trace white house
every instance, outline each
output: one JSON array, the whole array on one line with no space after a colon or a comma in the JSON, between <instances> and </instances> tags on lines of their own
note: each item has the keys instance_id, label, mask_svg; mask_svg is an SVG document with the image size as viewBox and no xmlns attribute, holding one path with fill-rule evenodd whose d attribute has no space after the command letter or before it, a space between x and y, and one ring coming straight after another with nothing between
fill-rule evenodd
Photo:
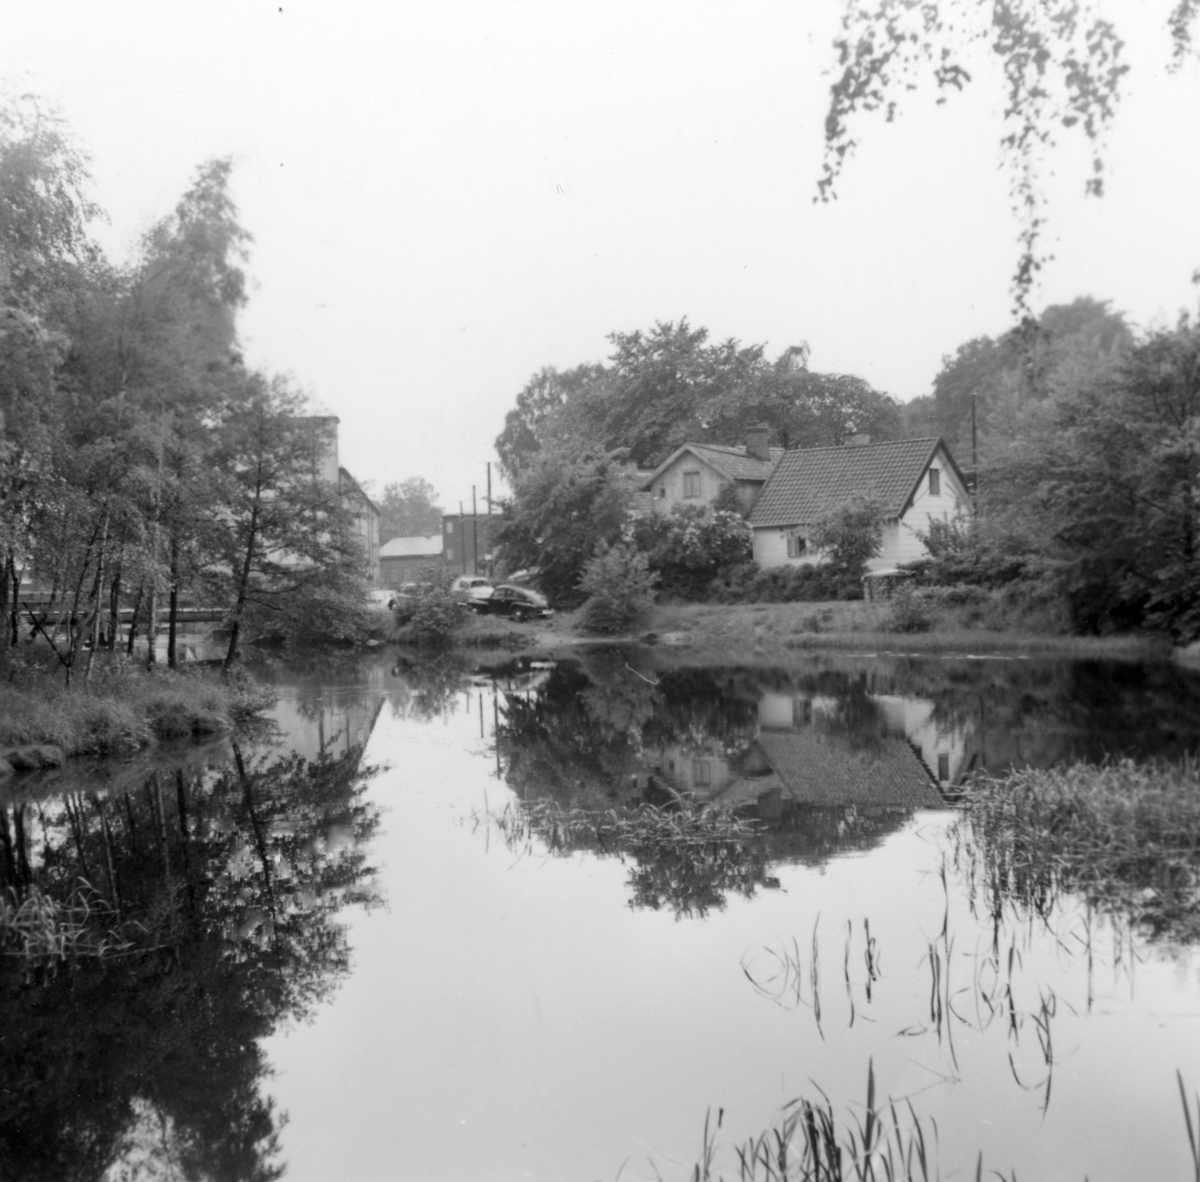
<instances>
[{"instance_id":1,"label":"white house","mask_svg":"<svg viewBox=\"0 0 1200 1182\"><path fill-rule=\"evenodd\" d=\"M824 557L809 544L808 530L825 512L858 493L877 497L886 508L881 553L867 564L872 571L889 570L928 554L918 535L928 531L931 520L951 520L975 512L964 477L940 437L875 443L862 440L840 447L785 451L764 486L748 518L753 530L753 558L762 568L819 563Z\"/></svg>"},{"instance_id":2,"label":"white house","mask_svg":"<svg viewBox=\"0 0 1200 1182\"><path fill-rule=\"evenodd\" d=\"M743 514L749 513L775 465L784 454L783 449L768 447L769 427L762 425L747 430L747 444L743 446L693 443L684 443L649 475L643 475L640 486L641 491L650 494L653 513L668 514L679 506L708 507L725 487L732 487L737 495Z\"/></svg>"}]
</instances>

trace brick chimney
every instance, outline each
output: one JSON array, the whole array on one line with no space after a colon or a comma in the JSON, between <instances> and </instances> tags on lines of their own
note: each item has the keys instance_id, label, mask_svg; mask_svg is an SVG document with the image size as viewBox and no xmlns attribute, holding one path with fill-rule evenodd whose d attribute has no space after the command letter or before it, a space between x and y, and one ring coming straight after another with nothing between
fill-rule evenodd
<instances>
[{"instance_id":1,"label":"brick chimney","mask_svg":"<svg viewBox=\"0 0 1200 1182\"><path fill-rule=\"evenodd\" d=\"M760 422L747 428L746 433L746 449L749 456L762 461L770 461L769 443L771 430L768 424Z\"/></svg>"}]
</instances>

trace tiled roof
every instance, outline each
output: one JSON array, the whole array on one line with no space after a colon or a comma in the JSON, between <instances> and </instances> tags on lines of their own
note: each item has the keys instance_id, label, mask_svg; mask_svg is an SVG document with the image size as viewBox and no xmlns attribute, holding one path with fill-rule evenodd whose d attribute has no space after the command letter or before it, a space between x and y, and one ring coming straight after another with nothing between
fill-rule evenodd
<instances>
[{"instance_id":1,"label":"tiled roof","mask_svg":"<svg viewBox=\"0 0 1200 1182\"><path fill-rule=\"evenodd\" d=\"M923 764L908 743L898 738L883 738L875 749L859 750L808 728L792 733L762 733L757 741L769 764L782 781L784 797L798 803L818 805L852 805L918 808L940 808L946 805Z\"/></svg>"},{"instance_id":2,"label":"tiled roof","mask_svg":"<svg viewBox=\"0 0 1200 1182\"><path fill-rule=\"evenodd\" d=\"M689 451L716 469L728 479L738 481L766 481L777 463L785 453L782 448L769 448L770 460L764 461L749 455L746 447L714 444L685 443L678 449L645 480L642 487L646 488L685 451Z\"/></svg>"},{"instance_id":3,"label":"tiled roof","mask_svg":"<svg viewBox=\"0 0 1200 1182\"><path fill-rule=\"evenodd\" d=\"M442 553L442 536L439 534L431 536L397 537L381 545L379 553L380 558L417 557L436 557Z\"/></svg>"},{"instance_id":4,"label":"tiled roof","mask_svg":"<svg viewBox=\"0 0 1200 1182\"><path fill-rule=\"evenodd\" d=\"M917 484L940 442L936 437L871 444L787 451L764 487L750 514L749 522L754 527L805 524L813 521L833 506L858 493L867 493L882 499L887 517L901 517Z\"/></svg>"}]
</instances>

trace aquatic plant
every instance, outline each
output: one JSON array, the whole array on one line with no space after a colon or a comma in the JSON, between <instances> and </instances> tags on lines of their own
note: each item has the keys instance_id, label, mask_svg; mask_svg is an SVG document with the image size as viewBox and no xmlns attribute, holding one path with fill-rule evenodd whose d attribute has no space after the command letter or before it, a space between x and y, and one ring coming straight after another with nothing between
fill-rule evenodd
<instances>
[{"instance_id":1,"label":"aquatic plant","mask_svg":"<svg viewBox=\"0 0 1200 1182\"><path fill-rule=\"evenodd\" d=\"M1003 777L979 777L968 785L964 798L966 812L951 830L955 865L966 877L974 902L999 922L1008 908L1046 920L1066 892L1079 895L1090 904L1154 938L1168 937L1188 944L1200 939L1200 761L1187 758L1180 761L1139 764L1126 760L1100 765L1079 764L1062 768L1017 770Z\"/></svg>"},{"instance_id":2,"label":"aquatic plant","mask_svg":"<svg viewBox=\"0 0 1200 1182\"><path fill-rule=\"evenodd\" d=\"M766 863L759 846L760 824L724 811L696 806L680 798L671 807L661 808L646 804L624 809L594 810L563 807L552 801L509 802L503 809L474 817L488 835L494 829L509 849L526 857L540 847L553 856L582 850L631 860L631 906L655 909L670 907L678 916L706 914L709 909L723 907L726 893L732 891L749 896L765 878Z\"/></svg>"},{"instance_id":3,"label":"aquatic plant","mask_svg":"<svg viewBox=\"0 0 1200 1182\"><path fill-rule=\"evenodd\" d=\"M57 900L34 885L21 894L11 887L0 894L0 954L19 959L27 977L48 973L52 975L62 963L84 958L100 959L127 950L132 942L113 924L117 917L105 899L82 877L67 899Z\"/></svg>"}]
</instances>

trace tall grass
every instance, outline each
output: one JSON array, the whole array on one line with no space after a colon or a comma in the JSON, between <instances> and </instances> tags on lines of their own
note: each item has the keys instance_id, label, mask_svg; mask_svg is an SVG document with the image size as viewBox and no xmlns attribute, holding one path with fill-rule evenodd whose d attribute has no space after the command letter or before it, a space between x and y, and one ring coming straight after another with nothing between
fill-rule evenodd
<instances>
[{"instance_id":1,"label":"tall grass","mask_svg":"<svg viewBox=\"0 0 1200 1182\"><path fill-rule=\"evenodd\" d=\"M65 755L92 754L103 755L133 751L161 738L219 733L255 715L268 705L272 696L243 673L224 679L217 672L199 668L145 670L119 654L97 658L92 679L65 687L58 672L36 660L14 662L8 680L0 683L0 747L54 746Z\"/></svg>"},{"instance_id":2,"label":"tall grass","mask_svg":"<svg viewBox=\"0 0 1200 1182\"><path fill-rule=\"evenodd\" d=\"M1188 759L1175 763L1136 764L1129 760L1100 765L1080 764L1062 768L1020 770L999 778L979 778L965 793L966 813L952 831L956 861L988 911L999 921L1008 908L1047 919L1064 893L1078 894L1092 904L1154 936L1166 935L1189 943L1200 939L1200 760Z\"/></svg>"},{"instance_id":3,"label":"tall grass","mask_svg":"<svg viewBox=\"0 0 1200 1182\"><path fill-rule=\"evenodd\" d=\"M84 958L103 958L127 950L132 944L113 925L115 917L110 906L86 881L81 880L65 901L58 901L35 886L20 896L12 887L0 895L0 955L19 959L27 977L52 975L60 965Z\"/></svg>"}]
</instances>

